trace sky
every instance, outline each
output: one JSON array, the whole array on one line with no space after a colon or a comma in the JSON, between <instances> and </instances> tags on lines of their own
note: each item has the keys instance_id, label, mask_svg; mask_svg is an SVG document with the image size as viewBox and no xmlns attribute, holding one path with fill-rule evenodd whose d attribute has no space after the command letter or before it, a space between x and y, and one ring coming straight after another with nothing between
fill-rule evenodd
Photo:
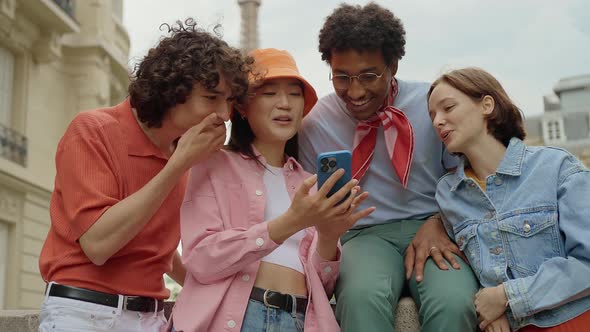
<instances>
[{"instance_id":1,"label":"sky","mask_svg":"<svg viewBox=\"0 0 590 332\"><path fill-rule=\"evenodd\" d=\"M506 0L486 1L462 0L377 0L375 2L389 9L403 21L406 32L406 53L399 64L398 79L432 81L445 71L470 66L483 67L498 79L527 117L540 115L543 111L543 95L550 94L559 80L566 77L590 74L590 0L528 0L510 1ZM332 86L328 78L329 68L321 59L318 49L318 33L326 18L342 1L326 0L262 0L259 12L259 48L271 47L288 50L295 58L302 74L316 88L319 97L332 92ZM192 16L202 28L209 30L218 22L222 25L223 37L230 45L239 47L240 29L240 10L236 0L124 0L123 20L131 38L130 68L165 34L157 28L161 25ZM370 1L348 0L350 4L365 4Z\"/></svg>"}]
</instances>

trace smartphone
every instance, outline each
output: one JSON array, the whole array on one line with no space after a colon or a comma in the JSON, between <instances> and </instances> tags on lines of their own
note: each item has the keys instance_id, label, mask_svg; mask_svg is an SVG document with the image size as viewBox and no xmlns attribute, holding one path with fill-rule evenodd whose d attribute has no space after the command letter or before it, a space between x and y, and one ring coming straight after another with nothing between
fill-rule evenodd
<instances>
[{"instance_id":1,"label":"smartphone","mask_svg":"<svg viewBox=\"0 0 590 332\"><path fill-rule=\"evenodd\" d=\"M352 156L350 151L346 150L340 150L338 151L334 151L322 153L317 156L317 172L318 180L317 185L319 189L332 174L340 168L344 169L345 173L335 184L329 192L327 196L330 197L348 183L352 179L351 174L351 162ZM339 203L345 200L349 197L350 193L348 193Z\"/></svg>"}]
</instances>

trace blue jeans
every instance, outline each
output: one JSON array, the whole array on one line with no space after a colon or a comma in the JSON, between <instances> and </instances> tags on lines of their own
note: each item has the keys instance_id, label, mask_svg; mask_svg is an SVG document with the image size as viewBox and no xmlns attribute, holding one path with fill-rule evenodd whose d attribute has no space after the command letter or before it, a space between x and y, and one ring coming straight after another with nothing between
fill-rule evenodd
<instances>
[{"instance_id":1,"label":"blue jeans","mask_svg":"<svg viewBox=\"0 0 590 332\"><path fill-rule=\"evenodd\" d=\"M267 307L261 302L250 299L245 314L241 332L302 332L304 329L305 314L296 313L294 318L291 313L289 313L283 310Z\"/></svg>"},{"instance_id":2,"label":"blue jeans","mask_svg":"<svg viewBox=\"0 0 590 332\"><path fill-rule=\"evenodd\" d=\"M241 332L303 332L305 316L304 314L296 313L294 318L290 313L283 310L272 308L268 308L261 302L250 299L245 314ZM171 332L176 332L173 327Z\"/></svg>"}]
</instances>

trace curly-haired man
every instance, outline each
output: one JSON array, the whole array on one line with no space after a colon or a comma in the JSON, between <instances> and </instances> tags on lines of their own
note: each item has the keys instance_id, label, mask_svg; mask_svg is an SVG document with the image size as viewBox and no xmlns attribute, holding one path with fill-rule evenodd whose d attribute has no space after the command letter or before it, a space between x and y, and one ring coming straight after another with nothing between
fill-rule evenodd
<instances>
[{"instance_id":1,"label":"curly-haired man","mask_svg":"<svg viewBox=\"0 0 590 332\"><path fill-rule=\"evenodd\" d=\"M213 34L198 28L192 19L171 26L164 25L170 34L153 47L137 66L128 89L130 96L119 105L80 113L71 122L57 147L55 188L50 205L51 227L40 256L40 272L48 285L41 313L40 331L158 331L166 324L163 312L163 300L170 296L163 282L163 273L183 284L185 271L176 250L179 242L179 210L184 194L187 170L223 146L226 130L224 121L228 120L231 109L245 99L251 60Z\"/></svg>"},{"instance_id":2,"label":"curly-haired man","mask_svg":"<svg viewBox=\"0 0 590 332\"><path fill-rule=\"evenodd\" d=\"M450 168L456 165L456 159L447 153L432 127L427 108L428 83L407 81L396 78L398 62L405 53L405 31L401 21L388 10L373 3L363 6L341 5L327 18L319 36L319 49L323 58L331 67L331 78L335 92L321 99L304 120L300 137L300 155L304 168L315 170L315 159L318 153L344 149L353 151L352 171L362 187L371 194L360 208L375 206L376 210L342 237L343 253L339 279L336 290L336 315L343 331L393 331L395 306L402 293L409 293L418 303L421 331L474 331L477 323L473 299L478 286L471 270L458 256L462 256L457 246L449 240L437 212L438 208L434 197L437 180Z\"/></svg>"}]
</instances>

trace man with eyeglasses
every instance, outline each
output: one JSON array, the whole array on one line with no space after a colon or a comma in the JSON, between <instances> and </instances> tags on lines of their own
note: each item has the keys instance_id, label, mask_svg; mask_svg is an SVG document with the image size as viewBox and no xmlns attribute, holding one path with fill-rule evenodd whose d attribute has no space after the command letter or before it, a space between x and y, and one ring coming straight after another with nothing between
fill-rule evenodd
<instances>
[{"instance_id":1,"label":"man with eyeglasses","mask_svg":"<svg viewBox=\"0 0 590 332\"><path fill-rule=\"evenodd\" d=\"M475 331L477 322L473 299L478 287L477 281L458 248L448 237L442 224L434 196L437 180L458 162L447 152L432 127L427 108L428 83L399 80L395 77L399 61L405 53L405 32L401 21L388 10L373 3L363 6L341 5L327 18L319 36L319 48L323 58L331 67L330 78L336 92L321 99L304 120L300 138L300 156L303 166L309 171L315 171L315 157L322 152L345 149L353 152L352 173L363 189L371 193L362 208L373 206L377 208L372 215L360 221L342 237L343 254L339 280L336 289L336 315L343 331L394 331L394 311L401 294L410 294L418 304L421 331Z\"/></svg>"}]
</instances>

